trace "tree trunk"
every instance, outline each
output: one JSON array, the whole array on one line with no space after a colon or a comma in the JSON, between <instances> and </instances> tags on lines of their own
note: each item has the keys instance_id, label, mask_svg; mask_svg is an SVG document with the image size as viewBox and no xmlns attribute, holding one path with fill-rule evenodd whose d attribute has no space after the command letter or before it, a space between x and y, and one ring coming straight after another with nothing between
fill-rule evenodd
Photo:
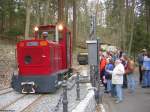
<instances>
[{"instance_id":1,"label":"tree trunk","mask_svg":"<svg viewBox=\"0 0 150 112\"><path fill-rule=\"evenodd\" d=\"M76 0L73 0L73 42L74 46L73 44L73 50L76 50Z\"/></svg>"},{"instance_id":2,"label":"tree trunk","mask_svg":"<svg viewBox=\"0 0 150 112\"><path fill-rule=\"evenodd\" d=\"M127 41L125 34L126 34L125 25L125 13L126 15L125 10L125 5L124 7L125 1L123 0L122 5L122 16L121 14L122 18L122 24L123 22L122 27L122 31L123 45L123 50L126 50L127 49L126 44L126 39Z\"/></svg>"},{"instance_id":3,"label":"tree trunk","mask_svg":"<svg viewBox=\"0 0 150 112\"><path fill-rule=\"evenodd\" d=\"M36 14L37 18L36 16L37 19L36 24L39 25L40 25L40 17L41 19L40 13L41 15L40 10L40 4L41 4L38 0L37 3L37 7Z\"/></svg>"},{"instance_id":4,"label":"tree trunk","mask_svg":"<svg viewBox=\"0 0 150 112\"><path fill-rule=\"evenodd\" d=\"M130 25L130 19L129 14L130 16L129 12L130 14L129 8L130 10L129 6L129 2L130 1L126 0L126 10L125 14L126 12L125 21L125 36L127 39L126 44L125 42L126 46L130 40L129 37L129 35L130 31L129 33Z\"/></svg>"},{"instance_id":5,"label":"tree trunk","mask_svg":"<svg viewBox=\"0 0 150 112\"><path fill-rule=\"evenodd\" d=\"M117 28L119 28L118 30L118 32L120 28L120 33L118 34L120 34L121 42L120 41L121 45L121 47L124 51L126 49L125 42L126 44L125 30L125 5L124 7L125 1L123 0L119 0L118 2L119 8L118 6L118 11L120 11L120 18L119 16L120 20L120 25L118 26L121 26Z\"/></svg>"},{"instance_id":6,"label":"tree trunk","mask_svg":"<svg viewBox=\"0 0 150 112\"><path fill-rule=\"evenodd\" d=\"M13 1L10 1L9 6L9 10L10 8L9 13L9 23L8 28L9 26L8 30L12 28L11 27L13 26L13 20L14 22L13 17L13 13L12 9L13 11L12 4L13 6Z\"/></svg>"},{"instance_id":7,"label":"tree trunk","mask_svg":"<svg viewBox=\"0 0 150 112\"><path fill-rule=\"evenodd\" d=\"M149 34L150 32L150 2L147 0L145 0L145 4L146 16L146 26L147 34Z\"/></svg>"},{"instance_id":8,"label":"tree trunk","mask_svg":"<svg viewBox=\"0 0 150 112\"><path fill-rule=\"evenodd\" d=\"M58 0L58 22L62 22L64 19L64 0Z\"/></svg>"},{"instance_id":9,"label":"tree trunk","mask_svg":"<svg viewBox=\"0 0 150 112\"><path fill-rule=\"evenodd\" d=\"M131 32L129 44L129 47L128 52L130 57L131 53L131 50L133 41L134 27L134 10L135 4L135 0L132 0L132 4L131 15L132 15L131 18L132 16L131 20L132 18L131 22L132 20L131 25Z\"/></svg>"},{"instance_id":10,"label":"tree trunk","mask_svg":"<svg viewBox=\"0 0 150 112\"><path fill-rule=\"evenodd\" d=\"M1 19L1 33L4 33L4 31L5 27L4 29L5 17L4 12L2 10Z\"/></svg>"},{"instance_id":11,"label":"tree trunk","mask_svg":"<svg viewBox=\"0 0 150 112\"><path fill-rule=\"evenodd\" d=\"M31 0L27 0L26 14L26 20L25 33L25 39L29 39L29 35L30 25L30 21L31 7Z\"/></svg>"},{"instance_id":12,"label":"tree trunk","mask_svg":"<svg viewBox=\"0 0 150 112\"><path fill-rule=\"evenodd\" d=\"M65 23L68 24L68 8L69 10L68 0L66 0L65 3L65 8L66 6L65 11Z\"/></svg>"},{"instance_id":13,"label":"tree trunk","mask_svg":"<svg viewBox=\"0 0 150 112\"><path fill-rule=\"evenodd\" d=\"M45 8L44 13L45 11L44 16L44 25L48 24L48 17L49 11L48 13L49 5L49 0L47 0L45 3Z\"/></svg>"}]
</instances>

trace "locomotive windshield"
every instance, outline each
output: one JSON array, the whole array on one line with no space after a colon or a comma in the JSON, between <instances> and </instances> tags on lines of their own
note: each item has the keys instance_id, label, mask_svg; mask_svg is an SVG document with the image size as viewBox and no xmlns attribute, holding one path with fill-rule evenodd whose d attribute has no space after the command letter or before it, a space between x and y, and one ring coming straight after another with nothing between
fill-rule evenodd
<instances>
[{"instance_id":1,"label":"locomotive windshield","mask_svg":"<svg viewBox=\"0 0 150 112\"><path fill-rule=\"evenodd\" d=\"M46 40L52 41L56 41L56 34L55 30L52 30L48 31L39 31L39 38ZM60 32L58 33L59 39L59 41L62 37L62 33Z\"/></svg>"},{"instance_id":2,"label":"locomotive windshield","mask_svg":"<svg viewBox=\"0 0 150 112\"><path fill-rule=\"evenodd\" d=\"M52 30L48 31L39 31L39 36L41 39L52 40L50 41L55 41L55 30Z\"/></svg>"},{"instance_id":3,"label":"locomotive windshield","mask_svg":"<svg viewBox=\"0 0 150 112\"><path fill-rule=\"evenodd\" d=\"M35 37L42 39L45 39L51 41L58 41L62 39L63 30L63 26L61 25L56 26L58 27L48 25L47 26L43 26L35 27L34 29L35 33Z\"/></svg>"}]
</instances>

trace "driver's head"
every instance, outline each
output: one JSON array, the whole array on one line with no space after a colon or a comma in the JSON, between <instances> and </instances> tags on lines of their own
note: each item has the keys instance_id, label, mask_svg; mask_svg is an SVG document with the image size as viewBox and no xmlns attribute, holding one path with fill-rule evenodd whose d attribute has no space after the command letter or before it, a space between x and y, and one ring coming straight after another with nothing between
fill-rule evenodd
<instances>
[{"instance_id":1,"label":"driver's head","mask_svg":"<svg viewBox=\"0 0 150 112\"><path fill-rule=\"evenodd\" d=\"M42 33L43 39L47 39L48 35L48 32L44 32Z\"/></svg>"}]
</instances>

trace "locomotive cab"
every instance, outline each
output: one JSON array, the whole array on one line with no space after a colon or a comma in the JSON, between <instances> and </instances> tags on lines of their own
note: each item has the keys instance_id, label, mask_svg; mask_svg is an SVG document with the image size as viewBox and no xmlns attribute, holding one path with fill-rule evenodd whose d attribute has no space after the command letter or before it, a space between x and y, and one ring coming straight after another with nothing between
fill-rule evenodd
<instances>
[{"instance_id":1,"label":"locomotive cab","mask_svg":"<svg viewBox=\"0 0 150 112\"><path fill-rule=\"evenodd\" d=\"M17 45L17 55L18 71L18 75L13 75L11 84L14 89L19 92L24 93L41 93L54 92L56 89L58 85L59 80L61 80L64 74L68 74L71 68L72 60L72 43L71 34L69 30L64 25L61 29L61 31L57 25L45 25L43 26L35 27L35 39L27 40L20 41Z\"/></svg>"}]
</instances>

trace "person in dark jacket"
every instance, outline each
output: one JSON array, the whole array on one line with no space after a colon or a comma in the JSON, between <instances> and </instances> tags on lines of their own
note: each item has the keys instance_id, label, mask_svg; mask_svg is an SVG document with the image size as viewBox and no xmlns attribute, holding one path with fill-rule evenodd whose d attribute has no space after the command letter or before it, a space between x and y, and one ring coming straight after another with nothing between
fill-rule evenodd
<instances>
[{"instance_id":1,"label":"person in dark jacket","mask_svg":"<svg viewBox=\"0 0 150 112\"><path fill-rule=\"evenodd\" d=\"M138 58L139 70L139 80L140 84L142 84L143 78L143 72L142 68L144 56L146 54L147 50L146 49L142 49L141 53L138 54Z\"/></svg>"},{"instance_id":2,"label":"person in dark jacket","mask_svg":"<svg viewBox=\"0 0 150 112\"><path fill-rule=\"evenodd\" d=\"M149 88L150 86L150 52L148 52L147 55L144 56L142 70L144 71L143 82L142 87L145 88Z\"/></svg>"},{"instance_id":3,"label":"person in dark jacket","mask_svg":"<svg viewBox=\"0 0 150 112\"><path fill-rule=\"evenodd\" d=\"M127 69L128 59L127 61L128 57L126 53L122 53L122 55L121 59L123 66L124 64L125 71ZM123 86L121 87L126 88L128 87L127 77L124 73L123 78Z\"/></svg>"},{"instance_id":4,"label":"person in dark jacket","mask_svg":"<svg viewBox=\"0 0 150 112\"><path fill-rule=\"evenodd\" d=\"M107 82L107 89L106 93L107 93L111 92L112 86L112 80L111 82L112 76L112 72L114 68L114 63L112 59L108 59L108 63L106 64L105 71L105 75Z\"/></svg>"}]
</instances>

